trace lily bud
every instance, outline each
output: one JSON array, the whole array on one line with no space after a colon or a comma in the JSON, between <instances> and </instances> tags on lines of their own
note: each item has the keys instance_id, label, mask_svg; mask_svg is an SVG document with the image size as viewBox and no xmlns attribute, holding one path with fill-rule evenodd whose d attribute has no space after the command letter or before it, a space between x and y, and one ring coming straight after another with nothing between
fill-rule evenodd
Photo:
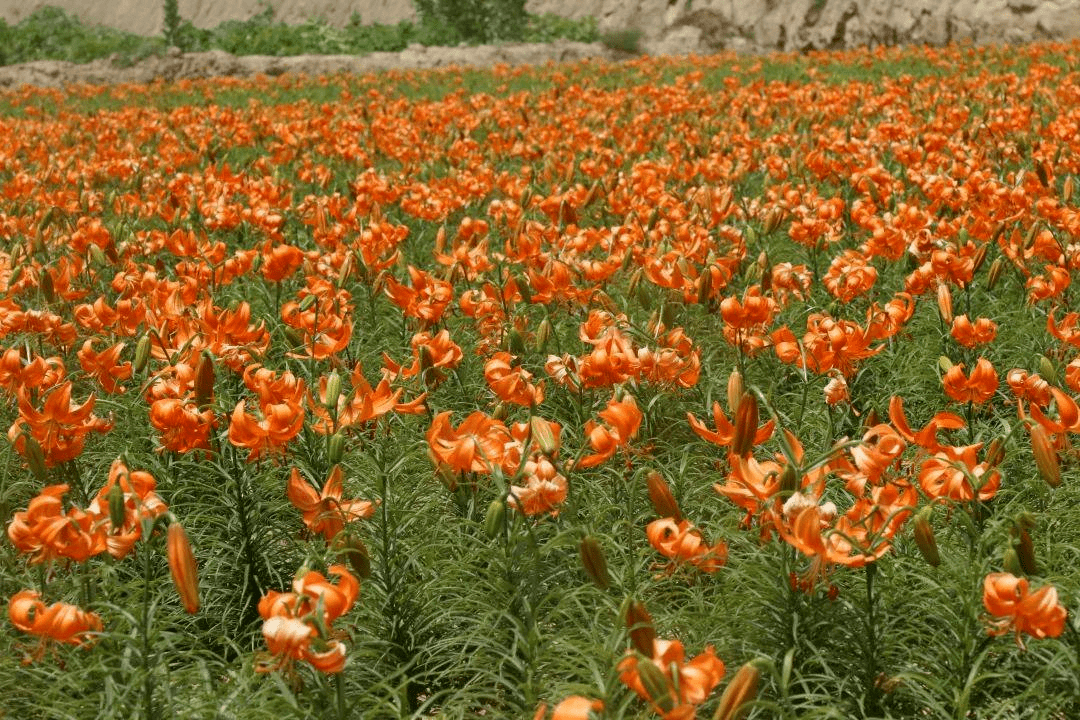
<instances>
[{"instance_id":1,"label":"lily bud","mask_svg":"<svg viewBox=\"0 0 1080 720\"><path fill-rule=\"evenodd\" d=\"M982 244L976 252L973 261L973 273L976 273L984 263L988 252L989 244Z\"/></svg>"},{"instance_id":2,"label":"lily bud","mask_svg":"<svg viewBox=\"0 0 1080 720\"><path fill-rule=\"evenodd\" d=\"M106 265L108 261L104 253L100 247L95 244L90 244L87 249L87 253L91 262L96 265Z\"/></svg>"},{"instance_id":3,"label":"lily bud","mask_svg":"<svg viewBox=\"0 0 1080 720\"><path fill-rule=\"evenodd\" d=\"M737 412L740 400L745 392L744 380L741 372L737 368L730 373L727 385L727 401L729 413L734 416Z\"/></svg>"},{"instance_id":4,"label":"lily bud","mask_svg":"<svg viewBox=\"0 0 1080 720\"><path fill-rule=\"evenodd\" d=\"M745 715L746 706L757 694L760 672L756 665L751 662L743 665L725 689L722 695L716 712L712 720L738 720Z\"/></svg>"},{"instance_id":5,"label":"lily bud","mask_svg":"<svg viewBox=\"0 0 1080 720\"><path fill-rule=\"evenodd\" d=\"M56 296L54 284L51 274L46 271L42 271L39 283L39 287L46 302L51 303L55 301L57 296Z\"/></svg>"},{"instance_id":6,"label":"lily bud","mask_svg":"<svg viewBox=\"0 0 1080 720\"><path fill-rule=\"evenodd\" d=\"M28 433L24 432L23 437L24 442L23 447L23 453L27 461L28 466L32 473L39 482L45 482L47 475L47 468L43 450L37 440Z\"/></svg>"},{"instance_id":7,"label":"lily bud","mask_svg":"<svg viewBox=\"0 0 1080 720\"><path fill-rule=\"evenodd\" d=\"M327 442L327 458L331 465L337 465L343 457L345 449L345 437L339 432L328 437Z\"/></svg>"},{"instance_id":8,"label":"lily bud","mask_svg":"<svg viewBox=\"0 0 1080 720\"><path fill-rule=\"evenodd\" d=\"M1052 362L1045 355L1038 355L1039 373L1044 379L1053 384L1057 384L1059 382L1056 369Z\"/></svg>"},{"instance_id":9,"label":"lily bud","mask_svg":"<svg viewBox=\"0 0 1080 720\"><path fill-rule=\"evenodd\" d=\"M342 381L341 377L336 371L332 371L327 378L325 388L325 396L324 405L329 409L334 410L337 408L342 389Z\"/></svg>"},{"instance_id":10,"label":"lily bud","mask_svg":"<svg viewBox=\"0 0 1080 720\"><path fill-rule=\"evenodd\" d=\"M1057 453L1052 444L1044 427L1039 424L1033 424L1029 428L1033 453L1040 476L1052 487L1058 487L1061 483L1059 462Z\"/></svg>"},{"instance_id":11,"label":"lily bud","mask_svg":"<svg viewBox=\"0 0 1080 720\"><path fill-rule=\"evenodd\" d=\"M605 556L602 547L597 539L592 536L585 536L582 540L580 546L580 556L583 567L590 578L600 589L606 589L611 585Z\"/></svg>"},{"instance_id":12,"label":"lily bud","mask_svg":"<svg viewBox=\"0 0 1080 720\"><path fill-rule=\"evenodd\" d=\"M169 524L167 539L167 553L169 566L173 581L187 612L193 614L199 610L199 601L197 565L186 533L179 522L174 521Z\"/></svg>"},{"instance_id":13,"label":"lily bud","mask_svg":"<svg viewBox=\"0 0 1080 720\"><path fill-rule=\"evenodd\" d=\"M712 291L712 275L708 267L705 267L696 282L697 300L698 304L708 304Z\"/></svg>"},{"instance_id":14,"label":"lily bud","mask_svg":"<svg viewBox=\"0 0 1080 720\"><path fill-rule=\"evenodd\" d=\"M195 401L198 408L203 411L212 401L215 379L213 356L208 351L204 351L200 358L196 370L196 376L194 385L195 393Z\"/></svg>"},{"instance_id":15,"label":"lily bud","mask_svg":"<svg viewBox=\"0 0 1080 720\"><path fill-rule=\"evenodd\" d=\"M736 413L735 432L731 448L733 453L744 458L749 454L753 446L758 424L758 404L756 394L745 392L740 399Z\"/></svg>"},{"instance_id":16,"label":"lily bud","mask_svg":"<svg viewBox=\"0 0 1080 720\"><path fill-rule=\"evenodd\" d=\"M348 252L340 268L338 276L335 284L338 289L341 289L352 272L354 260L354 255Z\"/></svg>"},{"instance_id":17,"label":"lily bud","mask_svg":"<svg viewBox=\"0 0 1080 720\"><path fill-rule=\"evenodd\" d=\"M1003 560L1003 566L1006 571L1018 577L1024 576L1024 572L1020 564L1019 558L1017 552L1011 547L1005 550Z\"/></svg>"},{"instance_id":18,"label":"lily bud","mask_svg":"<svg viewBox=\"0 0 1080 720\"><path fill-rule=\"evenodd\" d=\"M557 452L559 448L559 439L554 430L551 423L542 417L536 416L532 416L529 421L531 438L543 454L550 456Z\"/></svg>"},{"instance_id":19,"label":"lily bud","mask_svg":"<svg viewBox=\"0 0 1080 720\"><path fill-rule=\"evenodd\" d=\"M932 514L932 507L926 507L916 515L913 522L915 542L924 559L933 567L939 567L941 560L932 526L930 521Z\"/></svg>"},{"instance_id":20,"label":"lily bud","mask_svg":"<svg viewBox=\"0 0 1080 720\"><path fill-rule=\"evenodd\" d=\"M526 352L526 348L522 334L515 328L511 328L507 334L508 340L508 348L514 355L518 356L522 355Z\"/></svg>"},{"instance_id":21,"label":"lily bud","mask_svg":"<svg viewBox=\"0 0 1080 720\"><path fill-rule=\"evenodd\" d=\"M509 414L510 409L508 404L504 402L499 402L496 406L492 413L492 418L499 421L505 421Z\"/></svg>"},{"instance_id":22,"label":"lily bud","mask_svg":"<svg viewBox=\"0 0 1080 720\"><path fill-rule=\"evenodd\" d=\"M666 713L674 709L675 703L666 676L649 657L642 655L637 658L638 662L636 668L638 675L643 687L651 700L659 709Z\"/></svg>"},{"instance_id":23,"label":"lily bud","mask_svg":"<svg viewBox=\"0 0 1080 720\"><path fill-rule=\"evenodd\" d=\"M779 227L784 217L784 212L781 208L775 207L766 215L763 231L764 235L769 235Z\"/></svg>"},{"instance_id":24,"label":"lily bud","mask_svg":"<svg viewBox=\"0 0 1080 720\"><path fill-rule=\"evenodd\" d=\"M988 274L986 286L988 291L993 289L997 283L1005 267L1005 261L1003 257L997 257L992 264Z\"/></svg>"},{"instance_id":25,"label":"lily bud","mask_svg":"<svg viewBox=\"0 0 1080 720\"><path fill-rule=\"evenodd\" d=\"M342 555L360 578L367 579L371 574L370 554L366 546L360 538L348 533L340 533L334 538L333 547L341 557Z\"/></svg>"},{"instance_id":26,"label":"lily bud","mask_svg":"<svg viewBox=\"0 0 1080 720\"><path fill-rule=\"evenodd\" d=\"M656 635L651 616L647 611L642 603L630 599L625 612L625 623L628 629L631 643L636 650L643 655L651 658L655 650Z\"/></svg>"},{"instance_id":27,"label":"lily bud","mask_svg":"<svg viewBox=\"0 0 1080 720\"><path fill-rule=\"evenodd\" d=\"M110 522L113 529L117 530L123 527L125 522L126 513L124 493L119 484L114 484L107 494Z\"/></svg>"},{"instance_id":28,"label":"lily bud","mask_svg":"<svg viewBox=\"0 0 1080 720\"><path fill-rule=\"evenodd\" d=\"M940 283L937 289L937 304L940 316L946 325L951 325L953 321L952 300L951 292L946 284Z\"/></svg>"},{"instance_id":29,"label":"lily bud","mask_svg":"<svg viewBox=\"0 0 1080 720\"><path fill-rule=\"evenodd\" d=\"M1017 542L1013 545L1019 559L1019 563L1025 574L1031 575L1037 573L1037 564L1035 559L1033 542L1027 528L1021 527L1018 532Z\"/></svg>"},{"instance_id":30,"label":"lily bud","mask_svg":"<svg viewBox=\"0 0 1080 720\"><path fill-rule=\"evenodd\" d=\"M796 468L789 462L784 468L780 475L779 486L779 490L781 497L786 497L799 490L798 479L798 474Z\"/></svg>"},{"instance_id":31,"label":"lily bud","mask_svg":"<svg viewBox=\"0 0 1080 720\"><path fill-rule=\"evenodd\" d=\"M317 297L314 295L307 295L302 299L298 305L298 309L302 312L306 312L314 306L317 301Z\"/></svg>"},{"instance_id":32,"label":"lily bud","mask_svg":"<svg viewBox=\"0 0 1080 720\"><path fill-rule=\"evenodd\" d=\"M1065 180L1063 184L1062 197L1063 204L1068 204L1072 198L1074 187L1073 176L1069 175Z\"/></svg>"},{"instance_id":33,"label":"lily bud","mask_svg":"<svg viewBox=\"0 0 1080 720\"><path fill-rule=\"evenodd\" d=\"M647 474L648 495L655 510L661 518L672 518L679 523L682 519L680 510L668 484L660 473L654 470Z\"/></svg>"},{"instance_id":34,"label":"lily bud","mask_svg":"<svg viewBox=\"0 0 1080 720\"><path fill-rule=\"evenodd\" d=\"M938 361L939 368L946 373L952 368L954 364L951 359L944 355L940 355Z\"/></svg>"},{"instance_id":35,"label":"lily bud","mask_svg":"<svg viewBox=\"0 0 1080 720\"><path fill-rule=\"evenodd\" d=\"M1005 452L1004 443L1002 437L995 437L990 443L987 448L985 460L990 467L995 467L1003 461Z\"/></svg>"},{"instance_id":36,"label":"lily bud","mask_svg":"<svg viewBox=\"0 0 1080 720\"><path fill-rule=\"evenodd\" d=\"M545 317L541 322L538 328L535 338L535 344L537 351L543 352L553 332L553 327L548 317Z\"/></svg>"},{"instance_id":37,"label":"lily bud","mask_svg":"<svg viewBox=\"0 0 1080 720\"><path fill-rule=\"evenodd\" d=\"M489 539L493 539L504 531L506 520L506 504L502 499L492 500L485 515L485 533Z\"/></svg>"},{"instance_id":38,"label":"lily bud","mask_svg":"<svg viewBox=\"0 0 1080 720\"><path fill-rule=\"evenodd\" d=\"M146 366L149 359L151 347L151 337L147 334L143 334L139 339L136 345L132 366L133 372L140 373Z\"/></svg>"}]
</instances>

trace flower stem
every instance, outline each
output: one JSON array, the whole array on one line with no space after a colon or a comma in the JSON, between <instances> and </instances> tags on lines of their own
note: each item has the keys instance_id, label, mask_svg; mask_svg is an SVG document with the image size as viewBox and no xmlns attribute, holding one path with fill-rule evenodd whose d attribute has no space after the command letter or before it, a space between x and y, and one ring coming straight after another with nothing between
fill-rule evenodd
<instances>
[{"instance_id":1,"label":"flower stem","mask_svg":"<svg viewBox=\"0 0 1080 720\"><path fill-rule=\"evenodd\" d=\"M144 540L141 547L144 557L143 600L141 630L142 651L141 656L143 680L143 694L144 716L145 720L152 720L155 716L153 704L153 679L151 671L151 647L149 635L152 611L150 586L151 582L151 562L149 546L149 532L153 523L144 522Z\"/></svg>"},{"instance_id":2,"label":"flower stem","mask_svg":"<svg viewBox=\"0 0 1080 720\"><path fill-rule=\"evenodd\" d=\"M865 582L866 586L866 659L865 663L866 671L865 687L866 693L866 708L868 713L877 714L879 701L879 690L877 682L878 667L875 613L874 579L876 575L876 563L872 562L866 566Z\"/></svg>"}]
</instances>

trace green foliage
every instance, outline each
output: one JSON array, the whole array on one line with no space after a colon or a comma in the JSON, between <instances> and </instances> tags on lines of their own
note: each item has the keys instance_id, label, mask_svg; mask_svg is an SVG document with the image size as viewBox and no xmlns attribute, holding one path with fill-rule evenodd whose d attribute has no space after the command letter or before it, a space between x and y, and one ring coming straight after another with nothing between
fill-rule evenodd
<instances>
[{"instance_id":1,"label":"green foliage","mask_svg":"<svg viewBox=\"0 0 1080 720\"><path fill-rule=\"evenodd\" d=\"M640 29L634 28L626 28L628 29L614 30L603 33L600 37L600 41L607 47L611 49L629 53L638 54L641 52L640 42L644 33Z\"/></svg>"},{"instance_id":2,"label":"green foliage","mask_svg":"<svg viewBox=\"0 0 1080 720\"><path fill-rule=\"evenodd\" d=\"M528 16L525 10L525 0L413 0L423 22L443 26L454 33L460 41L481 43L499 40L520 40L525 36Z\"/></svg>"},{"instance_id":3,"label":"green foliage","mask_svg":"<svg viewBox=\"0 0 1080 720\"><path fill-rule=\"evenodd\" d=\"M531 42L550 42L561 38L589 43L598 38L594 19L570 20L549 14L538 16L514 13L515 3L495 3L483 29L460 22L450 22L437 15L426 16L418 23L404 21L397 24L363 24L358 13L342 28L315 19L293 26L276 20L270 5L248 20L227 21L212 29L201 29L179 16L177 0L164 0L163 36L150 38L100 26L88 26L60 8L45 6L13 26L0 19L0 65L48 59L83 62L114 56L122 64L130 64L147 56L160 54L171 45L187 52L222 50L238 55L359 54L400 51L412 43L430 46L498 40L519 40Z\"/></svg>"},{"instance_id":4,"label":"green foliage","mask_svg":"<svg viewBox=\"0 0 1080 720\"><path fill-rule=\"evenodd\" d=\"M0 21L0 62L7 64L48 59L85 62L117 54L121 60L133 61L162 50L162 39L146 38L106 27L85 25L76 18L55 7L46 6L38 9L19 23L12 25Z\"/></svg>"},{"instance_id":5,"label":"green foliage","mask_svg":"<svg viewBox=\"0 0 1080 720\"><path fill-rule=\"evenodd\" d=\"M163 13L164 18L163 23L163 30L166 43L171 46L177 44L181 22L178 5L178 0L164 0Z\"/></svg>"}]
</instances>

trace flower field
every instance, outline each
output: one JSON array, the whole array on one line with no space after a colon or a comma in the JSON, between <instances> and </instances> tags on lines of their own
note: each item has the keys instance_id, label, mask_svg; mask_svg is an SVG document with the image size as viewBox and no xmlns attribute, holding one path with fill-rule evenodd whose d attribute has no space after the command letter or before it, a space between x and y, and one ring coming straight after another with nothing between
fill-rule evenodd
<instances>
[{"instance_id":1,"label":"flower field","mask_svg":"<svg viewBox=\"0 0 1080 720\"><path fill-rule=\"evenodd\" d=\"M1005 48L887 49L763 57L732 56L306 79L289 77L9 92L0 98L0 424L9 441L0 445L0 594L9 611L0 653L0 716L18 718L821 718L1066 718L1080 715L1080 302L1072 285L1080 267L1080 44Z\"/></svg>"}]
</instances>

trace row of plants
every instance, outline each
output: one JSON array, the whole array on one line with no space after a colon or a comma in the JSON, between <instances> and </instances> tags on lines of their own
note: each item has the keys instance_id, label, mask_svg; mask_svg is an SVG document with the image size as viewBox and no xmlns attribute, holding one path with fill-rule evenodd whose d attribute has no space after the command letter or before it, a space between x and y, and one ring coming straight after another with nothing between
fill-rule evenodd
<instances>
[{"instance_id":1,"label":"row of plants","mask_svg":"<svg viewBox=\"0 0 1080 720\"><path fill-rule=\"evenodd\" d=\"M170 45L187 52L222 50L238 55L359 54L382 51L399 51L414 43L427 46L470 44L498 41L549 42L560 39L590 42L600 39L594 19L572 20L553 15L509 14L448 16L434 7L415 22L406 21L393 25L363 23L357 14L343 28L315 19L299 25L289 25L275 19L271 6L247 20L227 21L212 29L199 28L176 13L167 16L162 36L146 37L98 25L87 25L58 7L43 6L13 25L0 19L0 65L43 60L61 60L81 63L111 57L124 66L147 57L163 55Z\"/></svg>"},{"instance_id":2,"label":"row of plants","mask_svg":"<svg viewBox=\"0 0 1080 720\"><path fill-rule=\"evenodd\" d=\"M1080 269L1080 44L1005 48L881 49L760 58L733 56L307 78L221 79L6 93L0 153L0 419L9 441L0 445L0 590L10 621L0 637L0 699L12 717L707 718L1059 718L1080 715L1080 471L1080 319L1072 283Z\"/></svg>"}]
</instances>

